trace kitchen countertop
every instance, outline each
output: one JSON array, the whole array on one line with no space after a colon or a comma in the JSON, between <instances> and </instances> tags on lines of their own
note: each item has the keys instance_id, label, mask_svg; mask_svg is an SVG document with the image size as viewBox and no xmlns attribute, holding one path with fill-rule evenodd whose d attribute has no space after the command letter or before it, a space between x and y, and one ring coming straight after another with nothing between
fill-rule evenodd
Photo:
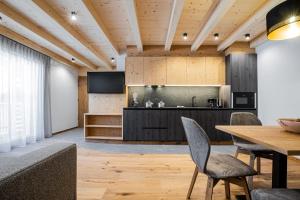
<instances>
[{"instance_id":1,"label":"kitchen countertop","mask_svg":"<svg viewBox=\"0 0 300 200\"><path fill-rule=\"evenodd\" d=\"M142 107L127 107L122 109L127 110L256 110L256 108L218 108L202 107L165 107L161 108L155 107L150 108Z\"/></svg>"}]
</instances>

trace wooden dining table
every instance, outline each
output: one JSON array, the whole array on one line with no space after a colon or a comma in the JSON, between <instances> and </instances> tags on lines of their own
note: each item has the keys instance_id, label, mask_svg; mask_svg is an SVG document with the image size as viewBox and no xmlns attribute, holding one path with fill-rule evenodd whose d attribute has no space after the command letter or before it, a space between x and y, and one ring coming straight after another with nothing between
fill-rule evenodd
<instances>
[{"instance_id":1,"label":"wooden dining table","mask_svg":"<svg viewBox=\"0 0 300 200\"><path fill-rule=\"evenodd\" d=\"M287 188L287 156L293 156L300 155L300 134L284 131L284 129L278 126L216 126L216 129L254 143L262 145L274 151L273 155L272 174L272 188Z\"/></svg>"}]
</instances>

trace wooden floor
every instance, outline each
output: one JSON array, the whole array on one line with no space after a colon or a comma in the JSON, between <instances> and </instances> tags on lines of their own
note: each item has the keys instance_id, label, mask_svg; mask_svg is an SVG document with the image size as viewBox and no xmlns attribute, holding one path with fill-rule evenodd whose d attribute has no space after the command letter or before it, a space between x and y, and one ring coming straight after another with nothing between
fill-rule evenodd
<instances>
[{"instance_id":1,"label":"wooden floor","mask_svg":"<svg viewBox=\"0 0 300 200\"><path fill-rule=\"evenodd\" d=\"M190 155L158 154L149 154L145 155L139 154L110 154L84 149L78 149L78 199L96 199L115 200L119 199L132 200L170 200L185 199L194 168L194 165L189 156ZM292 188L300 188L300 161L293 158L288 160L288 186ZM254 183L255 187L262 187L267 188L271 186L271 161L262 159L262 170L263 174L254 178ZM200 174L196 183L194 191L192 195L192 199L204 199L206 184L206 177ZM222 200L225 199L224 189L224 185L221 181L214 189L214 199ZM235 194L243 194L243 192L238 186L231 186L233 199ZM249 157L243 155L238 157L247 162Z\"/></svg>"}]
</instances>

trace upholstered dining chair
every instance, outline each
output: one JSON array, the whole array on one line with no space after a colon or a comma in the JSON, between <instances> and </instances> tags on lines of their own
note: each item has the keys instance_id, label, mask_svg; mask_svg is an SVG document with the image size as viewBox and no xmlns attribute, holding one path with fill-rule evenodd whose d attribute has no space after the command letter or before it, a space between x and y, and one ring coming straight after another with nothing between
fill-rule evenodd
<instances>
[{"instance_id":1,"label":"upholstered dining chair","mask_svg":"<svg viewBox=\"0 0 300 200\"><path fill-rule=\"evenodd\" d=\"M250 155L250 159L249 164L253 169L254 167L255 159L257 164L256 171L257 171L259 175L261 171L261 162L260 158L263 158L272 159L272 150L270 150L265 147L258 144L255 144L237 137L233 136L232 135L232 139L234 144L237 148L235 155L236 159L237 158L239 153ZM248 112L236 112L231 114L230 125L246 125L261 126L262 124L261 122L255 114ZM253 187L253 176L249 176L251 177L248 177L248 184L250 189L254 188Z\"/></svg>"},{"instance_id":2,"label":"upholstered dining chair","mask_svg":"<svg viewBox=\"0 0 300 200\"><path fill-rule=\"evenodd\" d=\"M256 189L251 192L252 200L299 200L300 198L300 189Z\"/></svg>"},{"instance_id":3,"label":"upholstered dining chair","mask_svg":"<svg viewBox=\"0 0 300 200\"><path fill-rule=\"evenodd\" d=\"M250 200L251 198L246 179L245 176L252 176L256 174L256 171L251 167L239 160L230 155L224 154L219 154L211 153L210 141L205 131L192 119L181 117L184 129L188 143L190 151L191 156L193 161L196 165L190 186L187 195L187 199L190 199L191 195L195 182L197 178L198 172L200 172L208 176L207 186L206 193L206 200L211 200L214 186L221 180L223 180L225 184L225 188L226 198L230 200L230 183L232 183L243 187L246 195L246 199Z\"/></svg>"}]
</instances>

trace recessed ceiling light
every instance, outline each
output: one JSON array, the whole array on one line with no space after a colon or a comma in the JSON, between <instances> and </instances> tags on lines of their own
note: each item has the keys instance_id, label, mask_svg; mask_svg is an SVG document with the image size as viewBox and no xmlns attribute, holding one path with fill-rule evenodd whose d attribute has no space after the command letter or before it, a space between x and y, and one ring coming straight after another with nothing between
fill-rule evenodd
<instances>
[{"instance_id":1,"label":"recessed ceiling light","mask_svg":"<svg viewBox=\"0 0 300 200\"><path fill-rule=\"evenodd\" d=\"M112 64L113 63L115 62L115 58L113 56L111 59Z\"/></svg>"},{"instance_id":2,"label":"recessed ceiling light","mask_svg":"<svg viewBox=\"0 0 300 200\"><path fill-rule=\"evenodd\" d=\"M72 58L71 60L74 64L75 62L75 58Z\"/></svg>"},{"instance_id":3,"label":"recessed ceiling light","mask_svg":"<svg viewBox=\"0 0 300 200\"><path fill-rule=\"evenodd\" d=\"M243 36L245 36L245 40L250 40L250 34L248 33Z\"/></svg>"},{"instance_id":4,"label":"recessed ceiling light","mask_svg":"<svg viewBox=\"0 0 300 200\"><path fill-rule=\"evenodd\" d=\"M183 40L187 40L188 38L188 34L186 32L182 34Z\"/></svg>"},{"instance_id":5,"label":"recessed ceiling light","mask_svg":"<svg viewBox=\"0 0 300 200\"><path fill-rule=\"evenodd\" d=\"M76 21L77 19L77 13L74 11L72 11L71 14L71 20Z\"/></svg>"},{"instance_id":6,"label":"recessed ceiling light","mask_svg":"<svg viewBox=\"0 0 300 200\"><path fill-rule=\"evenodd\" d=\"M219 35L220 34L216 33L214 35L214 40L219 40Z\"/></svg>"},{"instance_id":7,"label":"recessed ceiling light","mask_svg":"<svg viewBox=\"0 0 300 200\"><path fill-rule=\"evenodd\" d=\"M268 12L266 17L267 27L267 36L269 40L283 40L293 38L299 36L300 36L300 1L298 0L288 0L278 5L272 9Z\"/></svg>"}]
</instances>

